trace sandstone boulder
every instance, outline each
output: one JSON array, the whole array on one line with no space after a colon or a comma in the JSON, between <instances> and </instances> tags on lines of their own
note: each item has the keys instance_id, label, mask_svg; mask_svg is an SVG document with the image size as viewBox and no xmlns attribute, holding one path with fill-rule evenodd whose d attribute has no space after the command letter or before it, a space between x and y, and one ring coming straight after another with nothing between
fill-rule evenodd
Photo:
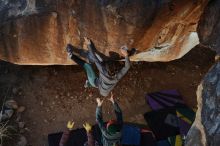
<instances>
[{"instance_id":1,"label":"sandstone boulder","mask_svg":"<svg viewBox=\"0 0 220 146\"><path fill-rule=\"evenodd\" d=\"M197 92L198 110L196 116L196 118L187 136L186 142L186 146L219 146L220 144L220 62L218 62L211 68L198 88Z\"/></svg>"},{"instance_id":2,"label":"sandstone boulder","mask_svg":"<svg viewBox=\"0 0 220 146\"><path fill-rule=\"evenodd\" d=\"M208 4L204 11L204 12L199 23L198 30L199 37L200 39L200 43L214 50L219 54L220 54L220 1L218 0L211 0Z\"/></svg>"},{"instance_id":3,"label":"sandstone boulder","mask_svg":"<svg viewBox=\"0 0 220 146\"><path fill-rule=\"evenodd\" d=\"M86 36L93 40L98 50L103 54L113 59L118 59L119 47L125 44L138 50L136 55L130 58L134 61L168 61L180 58L196 45L199 44L199 39L196 31L200 17L204 9L207 4L208 0L183 0L179 1L175 0L137 0L133 1L127 0L62 0L55 1L49 0L19 0L15 3L8 0L4 0L0 4L0 8L5 8L4 15L0 16L0 20L5 20L0 22L0 59L19 64L37 64L41 65L46 64L74 64L68 59L65 50L66 43L71 43L78 47L82 47L83 37Z\"/></svg>"},{"instance_id":4,"label":"sandstone boulder","mask_svg":"<svg viewBox=\"0 0 220 146\"><path fill-rule=\"evenodd\" d=\"M5 0L1 0L0 3L0 26L6 23L11 20L24 16L26 16L39 13L52 11L54 8L56 6L54 1L52 0L46 0L48 1L42 0Z\"/></svg>"}]
</instances>

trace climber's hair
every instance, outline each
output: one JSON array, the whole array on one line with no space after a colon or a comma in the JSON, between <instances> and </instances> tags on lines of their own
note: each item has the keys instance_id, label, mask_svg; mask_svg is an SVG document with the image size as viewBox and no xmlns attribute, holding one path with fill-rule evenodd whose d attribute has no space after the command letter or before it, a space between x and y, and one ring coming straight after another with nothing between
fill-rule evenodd
<instances>
[{"instance_id":1,"label":"climber's hair","mask_svg":"<svg viewBox=\"0 0 220 146\"><path fill-rule=\"evenodd\" d=\"M115 76L117 74L121 67L120 62L114 61L109 61L109 62L105 64L105 66L107 70L109 75L111 76Z\"/></svg>"}]
</instances>

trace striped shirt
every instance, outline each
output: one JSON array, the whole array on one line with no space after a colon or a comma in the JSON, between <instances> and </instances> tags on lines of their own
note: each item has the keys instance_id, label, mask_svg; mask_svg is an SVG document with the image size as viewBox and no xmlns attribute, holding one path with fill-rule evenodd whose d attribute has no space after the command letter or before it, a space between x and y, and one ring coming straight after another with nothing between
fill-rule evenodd
<instances>
[{"instance_id":1,"label":"striped shirt","mask_svg":"<svg viewBox=\"0 0 220 146\"><path fill-rule=\"evenodd\" d=\"M98 86L100 94L103 96L108 96L109 92L110 93L120 80L128 71L130 67L130 61L128 56L126 57L125 58L125 66L114 76L109 76L109 75L102 72L99 73L99 78L97 78L96 83L97 87Z\"/></svg>"}]
</instances>

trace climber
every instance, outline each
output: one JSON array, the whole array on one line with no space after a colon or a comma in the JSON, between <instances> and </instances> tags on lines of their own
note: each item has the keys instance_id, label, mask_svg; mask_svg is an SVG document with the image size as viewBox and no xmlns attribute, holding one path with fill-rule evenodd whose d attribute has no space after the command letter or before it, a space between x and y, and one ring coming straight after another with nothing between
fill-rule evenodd
<instances>
[{"instance_id":1,"label":"climber","mask_svg":"<svg viewBox=\"0 0 220 146\"><path fill-rule=\"evenodd\" d=\"M85 70L87 74L88 80L86 80L85 87L94 87L99 89L99 91L102 96L108 96L108 95L120 80L126 74L130 67L130 60L129 61L128 52L127 52L128 49L127 46L122 46L120 50L121 50L122 55L125 57L125 66L116 74L112 76L112 75L109 74L109 71L104 64L100 56L94 51L96 50L93 44L92 44L91 40L85 37L84 40L86 41L84 42L86 46L88 47L87 58L86 59L88 59L90 63L87 63L76 55L75 54L73 54L73 46L69 44L67 45L67 48L68 55L73 61L75 61L78 65L82 66ZM99 77L97 77L90 63L95 63L98 70L99 70Z\"/></svg>"},{"instance_id":2,"label":"climber","mask_svg":"<svg viewBox=\"0 0 220 146\"><path fill-rule=\"evenodd\" d=\"M102 135L102 140L103 146L119 146L121 143L122 130L123 122L122 112L116 101L115 101L112 93L111 92L111 96L109 100L112 102L113 106L116 116L116 120L111 120L107 122L106 127L105 125L102 116L102 108L103 100L102 100L99 98L95 99L97 100L96 117L96 120L101 131Z\"/></svg>"},{"instance_id":3,"label":"climber","mask_svg":"<svg viewBox=\"0 0 220 146\"><path fill-rule=\"evenodd\" d=\"M99 146L98 142L94 140L94 138L92 134L92 128L90 124L86 123L84 124L83 125L84 129L85 128L87 135L88 141L83 145L86 146ZM68 121L67 125L67 129L63 132L61 139L59 143L59 146L65 146L69 139L70 135L70 131L73 130L74 124L74 122Z\"/></svg>"}]
</instances>

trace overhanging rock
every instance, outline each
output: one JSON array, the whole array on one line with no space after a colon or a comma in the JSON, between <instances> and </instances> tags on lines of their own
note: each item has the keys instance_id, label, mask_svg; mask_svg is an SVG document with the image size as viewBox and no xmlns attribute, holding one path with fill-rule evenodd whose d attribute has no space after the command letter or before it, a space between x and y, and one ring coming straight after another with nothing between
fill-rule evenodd
<instances>
[{"instance_id":1,"label":"overhanging rock","mask_svg":"<svg viewBox=\"0 0 220 146\"><path fill-rule=\"evenodd\" d=\"M124 1L113 0L109 1L105 0L93 1L95 0L60 0L56 1L46 0L31 0L30 4L25 0L22 1L27 4L21 8L25 10L16 9L19 13L19 18L15 19L17 16L10 17L10 21L1 25L0 30L0 59L8 61L18 64L44 65L53 64L74 64L67 57L65 50L66 43L70 43L78 47L82 47L83 37L86 36L93 40L98 50L105 55L112 58L111 54L115 53L119 54L119 50L120 46L126 44L130 47L134 47L138 50L136 55L130 58L134 61L168 61L180 58L196 45L199 44L198 35L196 31L200 17L208 1L204 0L195 1L189 0L173 1L167 0L139 0L135 1L123 0ZM4 19L0 17L3 20L9 20L8 15L4 15ZM10 7L0 2L0 7ZM36 11L39 5L42 7L41 11ZM3 1L10 3L8 0ZM31 16L23 15L26 14ZM20 1L18 0L18 5Z\"/></svg>"}]
</instances>

